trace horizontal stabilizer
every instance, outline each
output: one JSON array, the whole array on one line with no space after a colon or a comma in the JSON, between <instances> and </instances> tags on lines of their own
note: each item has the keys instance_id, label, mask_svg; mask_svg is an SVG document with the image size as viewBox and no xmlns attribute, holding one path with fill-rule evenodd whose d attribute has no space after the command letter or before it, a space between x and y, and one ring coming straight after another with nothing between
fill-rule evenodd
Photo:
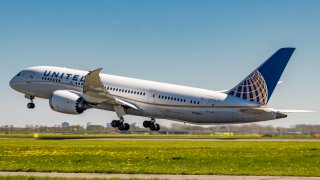
<instances>
[{"instance_id":1,"label":"horizontal stabilizer","mask_svg":"<svg viewBox=\"0 0 320 180\"><path fill-rule=\"evenodd\" d=\"M239 110L244 113L255 114L261 114L266 113L265 109L255 108L243 108Z\"/></svg>"},{"instance_id":2,"label":"horizontal stabilizer","mask_svg":"<svg viewBox=\"0 0 320 180\"><path fill-rule=\"evenodd\" d=\"M305 110L282 110L278 109L276 110L282 113L312 113L315 111Z\"/></svg>"}]
</instances>

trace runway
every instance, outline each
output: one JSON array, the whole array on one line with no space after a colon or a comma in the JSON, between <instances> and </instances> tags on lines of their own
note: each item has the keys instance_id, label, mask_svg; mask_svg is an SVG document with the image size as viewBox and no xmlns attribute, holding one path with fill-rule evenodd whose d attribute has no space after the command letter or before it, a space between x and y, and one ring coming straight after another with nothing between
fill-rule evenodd
<instances>
[{"instance_id":1,"label":"runway","mask_svg":"<svg viewBox=\"0 0 320 180\"><path fill-rule=\"evenodd\" d=\"M88 173L73 173L41 172L0 172L0 176L20 176L41 177L64 178L109 178L113 178L130 179L134 178L143 179L160 179L183 180L192 180L196 179L205 180L213 180L211 179L220 180L320 180L320 177L303 177L281 176L240 176L218 175L177 175L155 174L110 174Z\"/></svg>"},{"instance_id":2,"label":"runway","mask_svg":"<svg viewBox=\"0 0 320 180\"><path fill-rule=\"evenodd\" d=\"M66 140L100 140L105 141L120 140L124 140L129 141L127 140L136 141L225 141L244 142L320 142L320 138L318 139L286 139L280 138L282 139L272 138L247 138L249 139L241 138L195 138L142 138L138 137L140 138L94 138L74 139L63 139Z\"/></svg>"}]
</instances>

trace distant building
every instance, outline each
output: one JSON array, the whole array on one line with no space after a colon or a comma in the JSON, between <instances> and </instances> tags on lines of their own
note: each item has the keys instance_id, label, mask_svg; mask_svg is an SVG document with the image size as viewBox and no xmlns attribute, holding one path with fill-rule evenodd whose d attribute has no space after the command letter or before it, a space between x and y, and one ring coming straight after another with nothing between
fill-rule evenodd
<instances>
[{"instance_id":1,"label":"distant building","mask_svg":"<svg viewBox=\"0 0 320 180\"><path fill-rule=\"evenodd\" d=\"M69 127L71 125L67 122L63 122L62 125L63 128Z\"/></svg>"}]
</instances>

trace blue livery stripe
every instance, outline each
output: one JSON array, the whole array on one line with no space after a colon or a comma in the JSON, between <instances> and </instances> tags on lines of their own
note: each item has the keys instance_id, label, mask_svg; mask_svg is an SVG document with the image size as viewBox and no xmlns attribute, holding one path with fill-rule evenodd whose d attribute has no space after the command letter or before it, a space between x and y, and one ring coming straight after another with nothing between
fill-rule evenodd
<instances>
[{"instance_id":1,"label":"blue livery stripe","mask_svg":"<svg viewBox=\"0 0 320 180\"><path fill-rule=\"evenodd\" d=\"M228 91L228 94L244 99L250 100L251 101L256 102L262 105L266 105L268 102L282 74L287 64L295 49L296 48L281 48L276 52L267 60L255 70L235 87Z\"/></svg>"}]
</instances>

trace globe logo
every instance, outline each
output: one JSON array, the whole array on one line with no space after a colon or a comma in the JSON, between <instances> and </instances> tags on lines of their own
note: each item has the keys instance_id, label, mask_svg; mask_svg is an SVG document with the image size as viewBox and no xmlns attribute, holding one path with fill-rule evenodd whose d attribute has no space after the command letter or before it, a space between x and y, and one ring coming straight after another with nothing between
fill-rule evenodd
<instances>
[{"instance_id":1,"label":"globe logo","mask_svg":"<svg viewBox=\"0 0 320 180\"><path fill-rule=\"evenodd\" d=\"M268 90L267 85L263 77L260 72L257 70L252 73L244 80L237 86L228 93L237 97L251 101L264 105L267 103L268 97Z\"/></svg>"}]
</instances>

